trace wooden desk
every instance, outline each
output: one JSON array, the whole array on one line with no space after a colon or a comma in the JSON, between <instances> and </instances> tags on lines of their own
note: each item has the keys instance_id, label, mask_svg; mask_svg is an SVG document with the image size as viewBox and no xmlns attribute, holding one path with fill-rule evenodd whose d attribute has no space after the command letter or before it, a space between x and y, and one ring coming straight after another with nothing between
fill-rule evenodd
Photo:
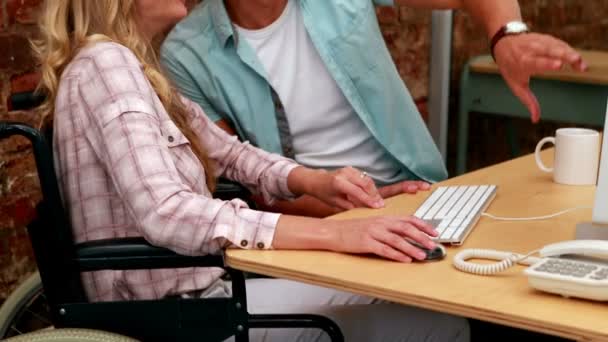
<instances>
[{"instance_id":1,"label":"wooden desk","mask_svg":"<svg viewBox=\"0 0 608 342\"><path fill-rule=\"evenodd\" d=\"M582 72L566 69L535 76L531 81L530 87L536 95L540 103L542 114L542 120L590 125L602 127L608 93L608 52L596 51L580 51L588 66L588 71ZM490 56L478 56L471 59L463 70L460 81L457 168L457 173L462 175L466 170L469 130L469 112L475 112L487 114L498 114L513 117L529 119L530 115L528 111L518 98L513 95L499 73L498 67ZM513 126L508 122L508 133L512 152L514 156L519 155L519 148Z\"/></svg>"},{"instance_id":2,"label":"wooden desk","mask_svg":"<svg viewBox=\"0 0 608 342\"><path fill-rule=\"evenodd\" d=\"M524 267L518 266L496 276L480 276L459 272L451 266L452 258L461 248L485 248L521 252L531 251L553 242L573 239L576 222L590 220L592 210L580 210L548 221L526 222L498 222L483 217L462 247L448 247L448 258L440 262L404 264L383 260L379 258L310 251L258 251L228 250L227 265L238 269L340 289L430 309L584 341L608 341L608 304L562 297L533 290L522 273ZM495 184L499 186L497 196L487 212L505 216L535 216L581 205L593 205L594 187L577 187L557 185L551 181L551 176L538 170L531 155L521 158L446 181L441 184ZM335 220L381 214L405 215L413 213L430 193L414 195L403 195L388 200L386 208L379 210L358 209L335 216ZM550 160L550 150L544 153L544 160Z\"/></svg>"}]
</instances>

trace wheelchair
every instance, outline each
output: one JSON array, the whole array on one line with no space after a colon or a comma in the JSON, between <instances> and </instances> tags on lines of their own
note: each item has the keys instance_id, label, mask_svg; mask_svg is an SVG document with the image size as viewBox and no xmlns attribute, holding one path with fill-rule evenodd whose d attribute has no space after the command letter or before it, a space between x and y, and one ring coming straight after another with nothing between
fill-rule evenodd
<instances>
[{"instance_id":1,"label":"wheelchair","mask_svg":"<svg viewBox=\"0 0 608 342\"><path fill-rule=\"evenodd\" d=\"M34 274L11 295L0 310L0 338L4 338L19 332L18 323L35 303L46 307L39 316L48 315L48 320L41 324L58 328L92 329L96 330L65 330L66 333L101 334L105 331L144 341L222 341L233 336L236 342L249 341L249 329L264 328L315 328L324 330L333 342L344 341L342 334L337 324L324 316L307 314L248 314L244 272L224 266L224 255L183 256L166 249L153 246L142 238L127 238L100 240L74 244L71 227L61 201L53 163L52 150L41 132L29 126L18 123L0 122L0 140L15 135L22 135L31 141L43 198L36 208L37 216L27 227L39 272ZM120 270L174 268L186 267L223 267L231 278L233 296L229 298L188 298L174 297L152 300L101 302L88 302L80 278L81 272L104 270ZM225 199L241 194L243 189L234 184L221 183L219 197ZM132 341L128 338L114 335L121 341Z\"/></svg>"}]
</instances>

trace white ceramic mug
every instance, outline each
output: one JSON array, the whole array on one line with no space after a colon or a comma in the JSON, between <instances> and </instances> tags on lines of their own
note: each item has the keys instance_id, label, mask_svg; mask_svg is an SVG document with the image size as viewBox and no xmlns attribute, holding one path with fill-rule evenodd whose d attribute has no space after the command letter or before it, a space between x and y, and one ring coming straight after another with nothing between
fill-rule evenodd
<instances>
[{"instance_id":1,"label":"white ceramic mug","mask_svg":"<svg viewBox=\"0 0 608 342\"><path fill-rule=\"evenodd\" d=\"M553 173L553 178L556 183L571 185L595 185L597 180L600 148L600 136L598 132L590 129L574 128L563 128L556 130L556 137L545 137L537 144L535 152L536 162L539 168L544 172ZM546 167L540 158L540 152L542 148L547 143L552 143L555 145L554 166L553 168Z\"/></svg>"}]
</instances>

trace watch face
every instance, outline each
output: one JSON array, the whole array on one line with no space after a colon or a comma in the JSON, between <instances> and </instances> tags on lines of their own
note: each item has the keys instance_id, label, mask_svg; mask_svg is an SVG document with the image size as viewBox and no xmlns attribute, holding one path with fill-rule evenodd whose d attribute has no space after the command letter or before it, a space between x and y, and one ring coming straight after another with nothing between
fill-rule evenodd
<instances>
[{"instance_id":1,"label":"watch face","mask_svg":"<svg viewBox=\"0 0 608 342\"><path fill-rule=\"evenodd\" d=\"M515 21L513 22L509 22L506 26L506 33L516 33L527 32L528 28L526 24L522 22Z\"/></svg>"}]
</instances>

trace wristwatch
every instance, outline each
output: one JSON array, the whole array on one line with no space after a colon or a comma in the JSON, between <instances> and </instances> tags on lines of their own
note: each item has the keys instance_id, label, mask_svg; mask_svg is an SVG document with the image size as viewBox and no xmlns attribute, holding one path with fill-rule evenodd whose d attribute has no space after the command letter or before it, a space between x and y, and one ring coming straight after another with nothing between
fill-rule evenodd
<instances>
[{"instance_id":1,"label":"wristwatch","mask_svg":"<svg viewBox=\"0 0 608 342\"><path fill-rule=\"evenodd\" d=\"M496 44L503 38L507 36L513 35L517 35L526 33L530 32L529 28L524 22L518 21L511 21L503 26L496 32L492 38L491 43L491 50L492 56L495 61L494 51Z\"/></svg>"}]
</instances>

